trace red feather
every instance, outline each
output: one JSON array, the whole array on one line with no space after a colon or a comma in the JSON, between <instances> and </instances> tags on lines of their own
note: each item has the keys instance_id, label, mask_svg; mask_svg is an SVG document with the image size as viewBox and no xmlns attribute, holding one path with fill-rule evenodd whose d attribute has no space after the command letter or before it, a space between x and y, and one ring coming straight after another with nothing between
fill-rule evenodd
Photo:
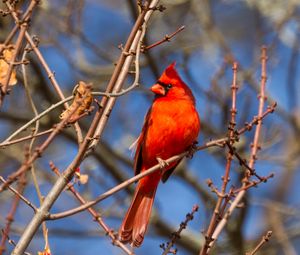
<instances>
[{"instance_id":1,"label":"red feather","mask_svg":"<svg viewBox=\"0 0 300 255\"><path fill-rule=\"evenodd\" d=\"M197 112L195 108L195 99L189 87L183 82L175 69L175 63L171 63L166 69L156 84L153 85L151 89L156 96L151 107L146 116L143 128L138 140L134 163L135 174L142 172L158 163L157 158L166 159L183 152L190 148L197 138L200 130L200 120ZM150 217L153 203L157 187L160 180L165 182L180 161L169 164L163 172L158 171L141 179L138 183L132 202L125 216L119 232L121 241L128 242L137 247L141 245L145 235Z\"/></svg>"}]
</instances>

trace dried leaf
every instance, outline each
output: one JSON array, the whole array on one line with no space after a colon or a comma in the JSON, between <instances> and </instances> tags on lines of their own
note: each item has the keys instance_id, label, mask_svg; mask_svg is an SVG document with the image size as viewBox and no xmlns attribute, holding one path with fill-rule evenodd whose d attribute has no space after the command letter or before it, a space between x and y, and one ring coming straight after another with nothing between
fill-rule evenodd
<instances>
[{"instance_id":1,"label":"dried leaf","mask_svg":"<svg viewBox=\"0 0 300 255\"><path fill-rule=\"evenodd\" d=\"M80 183L84 185L85 184L88 182L89 176L86 174L81 174L79 178Z\"/></svg>"},{"instance_id":2,"label":"dried leaf","mask_svg":"<svg viewBox=\"0 0 300 255\"><path fill-rule=\"evenodd\" d=\"M44 248L46 249L41 252L38 252L38 255L51 255L51 252L49 248Z\"/></svg>"},{"instance_id":3,"label":"dried leaf","mask_svg":"<svg viewBox=\"0 0 300 255\"><path fill-rule=\"evenodd\" d=\"M80 81L74 88L73 93L75 97L72 103L69 108L64 111L60 116L61 119L64 119L68 117L71 112L73 112L76 107L77 107L77 109L68 120L69 123L74 123L84 114L91 109L90 108L90 107L93 100L93 97L91 93L91 85L86 83L82 81ZM82 99L84 99L78 108L77 102Z\"/></svg>"},{"instance_id":4,"label":"dried leaf","mask_svg":"<svg viewBox=\"0 0 300 255\"><path fill-rule=\"evenodd\" d=\"M42 252L38 252L38 255L51 255L51 252L48 240L48 230L47 228L45 233L44 231L45 245L45 247L43 251Z\"/></svg>"},{"instance_id":5,"label":"dried leaf","mask_svg":"<svg viewBox=\"0 0 300 255\"><path fill-rule=\"evenodd\" d=\"M85 184L88 182L89 176L86 174L81 174L80 172L80 168L78 167L75 172L76 183L77 182L79 181L79 183L84 185Z\"/></svg>"},{"instance_id":6,"label":"dried leaf","mask_svg":"<svg viewBox=\"0 0 300 255\"><path fill-rule=\"evenodd\" d=\"M15 50L13 45L9 45L3 52L3 55L1 59L0 60L0 82L3 86L4 85L8 71L9 67L9 62L11 61ZM13 69L8 85L10 85L11 86L16 84L17 82L16 73L15 69ZM2 45L1 43L0 46Z\"/></svg>"}]
</instances>

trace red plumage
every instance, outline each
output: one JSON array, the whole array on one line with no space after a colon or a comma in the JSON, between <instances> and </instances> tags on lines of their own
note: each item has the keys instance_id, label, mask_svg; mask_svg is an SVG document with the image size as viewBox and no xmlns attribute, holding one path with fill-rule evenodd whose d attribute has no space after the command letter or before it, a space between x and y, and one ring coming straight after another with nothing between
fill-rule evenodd
<instances>
[{"instance_id":1,"label":"red plumage","mask_svg":"<svg viewBox=\"0 0 300 255\"><path fill-rule=\"evenodd\" d=\"M191 91L188 87L181 79L175 69L175 63L171 63L166 69L156 84L153 85L151 89L155 94L155 98L151 107L147 113L142 131L138 139L134 167L136 174L144 171L158 163L158 158L165 160L190 148L197 139L200 128L200 120L197 112L195 108L195 100ZM157 187L160 180L166 181L180 161L167 165L162 172L158 171L143 178L138 182L132 202L125 216L119 232L120 238L122 242L130 242L132 246L139 247L142 243L148 224Z\"/></svg>"}]
</instances>

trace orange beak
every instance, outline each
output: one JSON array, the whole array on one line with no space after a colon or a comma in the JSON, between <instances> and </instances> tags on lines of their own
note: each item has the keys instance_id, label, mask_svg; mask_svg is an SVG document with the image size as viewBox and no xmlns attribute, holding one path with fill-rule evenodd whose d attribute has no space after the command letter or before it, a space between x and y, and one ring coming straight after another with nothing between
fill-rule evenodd
<instances>
[{"instance_id":1,"label":"orange beak","mask_svg":"<svg viewBox=\"0 0 300 255\"><path fill-rule=\"evenodd\" d=\"M150 91L151 90L154 94L164 96L166 93L165 89L160 85L159 84L155 84L151 87Z\"/></svg>"}]
</instances>

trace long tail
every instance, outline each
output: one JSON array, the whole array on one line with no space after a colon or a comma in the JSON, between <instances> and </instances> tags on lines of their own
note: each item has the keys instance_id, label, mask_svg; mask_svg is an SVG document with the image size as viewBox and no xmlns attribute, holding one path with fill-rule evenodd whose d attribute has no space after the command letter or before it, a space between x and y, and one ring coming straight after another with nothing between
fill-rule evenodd
<instances>
[{"instance_id":1,"label":"long tail","mask_svg":"<svg viewBox=\"0 0 300 255\"><path fill-rule=\"evenodd\" d=\"M125 243L130 242L134 247L138 247L142 244L147 228L151 213L154 199L156 191L157 185L156 185L150 189L149 188L145 189L145 185L141 182L139 182L137 187L131 204L125 216L122 224L119 231L120 240Z\"/></svg>"}]
</instances>

